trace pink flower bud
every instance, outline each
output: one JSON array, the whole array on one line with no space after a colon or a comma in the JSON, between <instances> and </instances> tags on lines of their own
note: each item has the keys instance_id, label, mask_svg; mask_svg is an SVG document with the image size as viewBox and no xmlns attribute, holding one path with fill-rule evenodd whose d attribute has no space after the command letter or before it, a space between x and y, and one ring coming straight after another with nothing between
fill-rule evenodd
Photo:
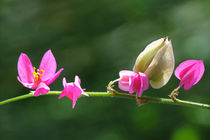
<instances>
[{"instance_id":1,"label":"pink flower bud","mask_svg":"<svg viewBox=\"0 0 210 140\"><path fill-rule=\"evenodd\" d=\"M124 71L120 71L119 76L120 74L120 80L118 85L121 90L125 91L129 91L130 94L131 92L131 94L135 92L137 93L138 97L141 97L142 91L147 90L149 86L149 82L148 78L146 74L140 72L138 73L132 72L134 71L122 70Z\"/></svg>"},{"instance_id":2,"label":"pink flower bud","mask_svg":"<svg viewBox=\"0 0 210 140\"><path fill-rule=\"evenodd\" d=\"M180 88L183 84L185 90L189 90L192 86L199 82L202 77L204 73L205 68L202 60L188 60L183 62L176 68L175 73L175 75L180 81L181 79L179 87L180 85Z\"/></svg>"}]
</instances>

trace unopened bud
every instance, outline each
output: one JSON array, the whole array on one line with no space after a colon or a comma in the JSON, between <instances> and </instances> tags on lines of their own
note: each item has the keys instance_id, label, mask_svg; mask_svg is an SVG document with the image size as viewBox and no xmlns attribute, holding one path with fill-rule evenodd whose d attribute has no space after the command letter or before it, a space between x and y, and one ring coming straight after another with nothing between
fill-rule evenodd
<instances>
[{"instance_id":1,"label":"unopened bud","mask_svg":"<svg viewBox=\"0 0 210 140\"><path fill-rule=\"evenodd\" d=\"M140 72L145 73L148 77L150 81L151 86L154 88L160 88L166 84L170 78L173 72L174 68L174 63L175 63L173 51L172 44L168 37L165 37L152 42L145 48L143 52L141 52L137 58L133 69L136 73Z\"/></svg>"}]
</instances>

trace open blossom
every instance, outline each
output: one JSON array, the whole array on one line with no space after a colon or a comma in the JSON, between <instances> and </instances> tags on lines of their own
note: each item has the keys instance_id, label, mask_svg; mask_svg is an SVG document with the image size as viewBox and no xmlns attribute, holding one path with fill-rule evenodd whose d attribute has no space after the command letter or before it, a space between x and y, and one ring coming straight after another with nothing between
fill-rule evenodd
<instances>
[{"instance_id":1,"label":"open blossom","mask_svg":"<svg viewBox=\"0 0 210 140\"><path fill-rule=\"evenodd\" d=\"M136 72L125 70L123 70L119 72L120 78L119 83L118 85L121 90L125 91L129 91L129 93L134 93L135 91L139 98L140 96L141 98L141 95L143 91L148 89L149 85L149 81L147 75L143 74L145 73L138 72L140 73L134 73Z\"/></svg>"},{"instance_id":2,"label":"open blossom","mask_svg":"<svg viewBox=\"0 0 210 140\"><path fill-rule=\"evenodd\" d=\"M72 99L73 104L72 102L72 108L74 108L77 100L81 94L88 96L89 96L89 95L85 93L82 89L80 85L80 80L78 76L75 76L75 81L70 83L67 83L65 78L63 78L63 83L64 89L61 94L60 93L59 99L63 97L64 96L68 97L71 101Z\"/></svg>"},{"instance_id":3,"label":"open blossom","mask_svg":"<svg viewBox=\"0 0 210 140\"><path fill-rule=\"evenodd\" d=\"M32 64L29 58L26 54L22 53L21 54L19 57L18 64L17 63L18 72L19 77L18 75L17 77L18 81L24 86L28 88L33 89L35 90L34 95L34 96L38 96L41 94L46 94L51 89L47 86L49 85L57 79L60 74L63 70L63 68L61 69L56 73L56 70L57 66L56 61L50 49L44 55L42 59L40 64L39 69L36 70L36 68L32 66Z\"/></svg>"},{"instance_id":4,"label":"open blossom","mask_svg":"<svg viewBox=\"0 0 210 140\"><path fill-rule=\"evenodd\" d=\"M183 62L176 68L175 72L175 76L179 79L181 80L179 86L181 87L183 84L185 90L189 90L192 86L199 82L202 77L204 73L205 68L202 60L188 60Z\"/></svg>"}]
</instances>

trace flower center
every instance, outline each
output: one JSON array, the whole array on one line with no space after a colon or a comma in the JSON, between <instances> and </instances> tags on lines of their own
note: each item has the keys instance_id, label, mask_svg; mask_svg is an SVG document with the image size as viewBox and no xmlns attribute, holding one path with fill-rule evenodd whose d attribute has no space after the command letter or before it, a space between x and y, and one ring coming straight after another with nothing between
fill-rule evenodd
<instances>
[{"instance_id":1,"label":"flower center","mask_svg":"<svg viewBox=\"0 0 210 140\"><path fill-rule=\"evenodd\" d=\"M32 75L35 81L40 81L42 77L43 76L45 71L42 69L41 70L37 69L34 67L34 72L33 70Z\"/></svg>"}]
</instances>

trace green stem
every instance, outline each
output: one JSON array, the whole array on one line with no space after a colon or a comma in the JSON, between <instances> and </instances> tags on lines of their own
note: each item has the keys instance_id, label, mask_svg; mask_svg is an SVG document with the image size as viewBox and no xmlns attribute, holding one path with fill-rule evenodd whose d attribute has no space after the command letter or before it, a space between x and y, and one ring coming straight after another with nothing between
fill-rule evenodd
<instances>
[{"instance_id":1,"label":"green stem","mask_svg":"<svg viewBox=\"0 0 210 140\"><path fill-rule=\"evenodd\" d=\"M175 102L171 99L155 97L143 96L142 97L138 99L141 99L147 102L160 103L170 104L175 105L181 105L195 107L206 109L210 109L210 105L201 103L194 102L182 100L176 99L176 102ZM136 96L134 95L122 93L116 93L98 92L86 92L89 96L90 97L116 97L132 99L136 99ZM33 97L37 97L33 95L33 90L31 93L24 95L16 97L11 98L0 102L0 106L4 105L5 104L17 101L28 98ZM51 91L46 94L40 96L53 95L60 95L61 91ZM88 97L83 95L80 97Z\"/></svg>"}]
</instances>

